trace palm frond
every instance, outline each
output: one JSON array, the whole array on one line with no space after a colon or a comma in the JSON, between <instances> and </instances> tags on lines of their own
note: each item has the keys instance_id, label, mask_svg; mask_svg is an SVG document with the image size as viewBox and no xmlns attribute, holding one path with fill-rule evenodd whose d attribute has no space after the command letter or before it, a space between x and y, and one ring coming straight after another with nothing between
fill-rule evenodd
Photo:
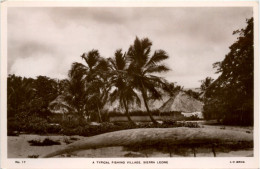
<instances>
[{"instance_id":1,"label":"palm frond","mask_svg":"<svg viewBox=\"0 0 260 169\"><path fill-rule=\"evenodd\" d=\"M126 63L125 54L122 53L122 49L120 49L115 52L115 57L116 69L119 70L124 70L125 69Z\"/></svg>"},{"instance_id":2,"label":"palm frond","mask_svg":"<svg viewBox=\"0 0 260 169\"><path fill-rule=\"evenodd\" d=\"M163 65L153 65L155 66L151 66L147 68L144 72L144 74L149 73L157 73L166 72L170 70L167 66Z\"/></svg>"},{"instance_id":3,"label":"palm frond","mask_svg":"<svg viewBox=\"0 0 260 169\"><path fill-rule=\"evenodd\" d=\"M147 79L149 80L149 82L153 84L157 87L162 88L166 86L167 84L168 86L168 84L167 80L161 77L156 76L152 75L149 75L148 77L147 75Z\"/></svg>"},{"instance_id":4,"label":"palm frond","mask_svg":"<svg viewBox=\"0 0 260 169\"><path fill-rule=\"evenodd\" d=\"M109 69L109 64L107 60L102 58L103 59L100 59L96 66L96 68L95 68L97 72L102 72L103 74L104 71L108 71Z\"/></svg>"},{"instance_id":5,"label":"palm frond","mask_svg":"<svg viewBox=\"0 0 260 169\"><path fill-rule=\"evenodd\" d=\"M169 58L169 57L165 51L163 50L157 50L157 52L156 50L151 58L150 58L145 67L148 67L156 64L160 62Z\"/></svg>"},{"instance_id":6,"label":"palm frond","mask_svg":"<svg viewBox=\"0 0 260 169\"><path fill-rule=\"evenodd\" d=\"M90 69L92 69L97 65L100 58L100 54L99 54L98 50L92 49L91 51L86 54L85 53L81 56L85 61Z\"/></svg>"},{"instance_id":7,"label":"palm frond","mask_svg":"<svg viewBox=\"0 0 260 169\"><path fill-rule=\"evenodd\" d=\"M151 50L152 42L147 38L145 38L141 40L142 49L143 51L143 55L144 55L146 60L145 61L146 63L149 56Z\"/></svg>"},{"instance_id":8,"label":"palm frond","mask_svg":"<svg viewBox=\"0 0 260 169\"><path fill-rule=\"evenodd\" d=\"M118 69L116 63L115 59L111 58L108 58L108 62L110 63L111 67L110 67L112 71L114 71Z\"/></svg>"},{"instance_id":9,"label":"palm frond","mask_svg":"<svg viewBox=\"0 0 260 169\"><path fill-rule=\"evenodd\" d=\"M127 58L134 64L141 66L145 65L145 64L149 58L150 50L152 43L148 38L145 38L141 40L137 37L136 38L133 45L131 45L127 53Z\"/></svg>"},{"instance_id":10,"label":"palm frond","mask_svg":"<svg viewBox=\"0 0 260 169\"><path fill-rule=\"evenodd\" d=\"M87 74L88 70L88 68L84 65L80 63L76 62L74 62L71 67L71 69L70 69L68 74L69 78L74 79L80 79L84 76L83 75Z\"/></svg>"}]
</instances>

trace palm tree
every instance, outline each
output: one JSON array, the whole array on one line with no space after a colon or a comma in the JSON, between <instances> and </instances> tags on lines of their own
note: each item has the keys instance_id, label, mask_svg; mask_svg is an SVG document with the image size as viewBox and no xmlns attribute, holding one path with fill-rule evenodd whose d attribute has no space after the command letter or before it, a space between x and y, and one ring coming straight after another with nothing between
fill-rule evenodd
<instances>
[{"instance_id":1,"label":"palm tree","mask_svg":"<svg viewBox=\"0 0 260 169\"><path fill-rule=\"evenodd\" d=\"M83 84L81 80L75 79L69 75L69 80L66 81L66 92L65 92L61 95L61 99L64 100L64 107L70 111L71 111L81 117L84 117L84 107L86 99L85 100L84 82Z\"/></svg>"},{"instance_id":2,"label":"palm tree","mask_svg":"<svg viewBox=\"0 0 260 169\"><path fill-rule=\"evenodd\" d=\"M105 103L107 99L108 95L108 90L106 87L107 76L106 75L108 71L108 64L106 60L102 58L97 50L91 50L91 51L87 53L83 53L82 57L85 61L87 65L86 65L79 63L73 63L72 67L69 73L69 75L74 81L78 82L83 85L84 91L84 99L85 105L84 107L89 110L93 110L98 112L99 121L102 122L101 115L101 110Z\"/></svg>"},{"instance_id":3,"label":"palm tree","mask_svg":"<svg viewBox=\"0 0 260 169\"><path fill-rule=\"evenodd\" d=\"M86 99L87 107L89 110L93 110L98 112L99 123L100 122L102 122L101 111L103 108L108 99L108 93L109 89L107 88L107 84L106 77L99 76L101 77L97 77L90 82L86 84ZM105 74L104 76L106 76Z\"/></svg>"},{"instance_id":4,"label":"palm tree","mask_svg":"<svg viewBox=\"0 0 260 169\"><path fill-rule=\"evenodd\" d=\"M150 111L148 104L149 99L161 99L161 92L157 89L162 89L168 84L164 78L154 75L154 73L158 73L165 72L169 71L169 68L162 64L159 63L169 57L165 51L161 50L156 50L152 56L150 57L152 42L148 38L140 39L137 36L133 45L130 46L127 55L128 60L129 58L130 64L128 70L130 76L133 84L135 88L141 92L147 112L150 117L152 122L156 124L157 122L153 117Z\"/></svg>"},{"instance_id":5,"label":"palm tree","mask_svg":"<svg viewBox=\"0 0 260 169\"><path fill-rule=\"evenodd\" d=\"M11 75L9 75L7 79L7 105L8 111L7 115L12 117L19 113L23 111L27 111L31 110L32 104L33 102L36 98L36 90L33 85L34 80L30 78L23 78L19 76Z\"/></svg>"},{"instance_id":6,"label":"palm tree","mask_svg":"<svg viewBox=\"0 0 260 169\"><path fill-rule=\"evenodd\" d=\"M125 108L125 113L129 121L130 122L134 124L129 114L128 105L135 102L140 106L141 103L139 98L137 94L134 90L128 75L127 72L127 67L126 54L122 54L122 50L120 49L115 52L115 54L114 58L109 58L109 61L111 65L110 84L111 86L115 87L115 90L110 94L111 102L113 102L117 99L119 99L119 102L121 106Z\"/></svg>"}]
</instances>

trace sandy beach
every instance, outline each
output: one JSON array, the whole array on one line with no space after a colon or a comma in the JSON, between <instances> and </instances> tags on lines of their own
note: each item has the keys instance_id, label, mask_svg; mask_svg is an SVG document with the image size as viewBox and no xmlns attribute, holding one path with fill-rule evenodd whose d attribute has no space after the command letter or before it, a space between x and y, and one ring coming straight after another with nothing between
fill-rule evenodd
<instances>
[{"instance_id":1,"label":"sandy beach","mask_svg":"<svg viewBox=\"0 0 260 169\"><path fill-rule=\"evenodd\" d=\"M8 158L29 158L41 156L62 148L71 143L81 140L86 139L86 137L78 136L70 136L42 135L22 134L19 136L8 136ZM122 146L114 146L110 147L107 147L92 149L77 151L70 153L59 155L55 157L85 157L89 158L124 157L194 157L194 151L190 148L181 148L176 152L169 153L162 151L158 151L158 149L146 149L142 151L135 151L129 150ZM253 156L253 148L248 149L235 151L226 151L222 149L216 150L217 157L244 157ZM60 145L44 146L33 146L27 141L33 140L37 140L42 141L47 138L56 141L60 142ZM196 157L214 157L211 149L203 147L197 147L195 151L196 151ZM248 127L225 127L225 130L239 131L243 133L248 132L253 132L252 128ZM220 128L220 126L210 126L204 125L204 127L212 129L213 128Z\"/></svg>"}]
</instances>

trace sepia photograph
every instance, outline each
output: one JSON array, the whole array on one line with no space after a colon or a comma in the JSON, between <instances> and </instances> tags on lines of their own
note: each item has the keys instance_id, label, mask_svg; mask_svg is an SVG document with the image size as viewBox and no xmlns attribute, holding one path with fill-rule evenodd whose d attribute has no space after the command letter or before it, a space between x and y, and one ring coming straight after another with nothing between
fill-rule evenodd
<instances>
[{"instance_id":1,"label":"sepia photograph","mask_svg":"<svg viewBox=\"0 0 260 169\"><path fill-rule=\"evenodd\" d=\"M2 132L1 143L6 143L6 160L21 159L25 160L58 159L68 160L73 159L90 160L93 165L142 164L168 165L170 159L220 159L224 157L254 159L258 156L258 133L258 102L259 90L255 79L257 71L256 52L258 45L255 38L258 22L254 17L256 12L253 4L241 6L156 6L100 6L29 6L15 5L6 6L6 42L5 55L1 54L1 62L6 65L6 72L1 71L1 83L6 82L6 87L1 87L1 107L6 106L1 111ZM243 160L228 160L228 163L247 163ZM14 161L14 163L24 163L27 161ZM116 161L108 161L115 157Z\"/></svg>"}]
</instances>

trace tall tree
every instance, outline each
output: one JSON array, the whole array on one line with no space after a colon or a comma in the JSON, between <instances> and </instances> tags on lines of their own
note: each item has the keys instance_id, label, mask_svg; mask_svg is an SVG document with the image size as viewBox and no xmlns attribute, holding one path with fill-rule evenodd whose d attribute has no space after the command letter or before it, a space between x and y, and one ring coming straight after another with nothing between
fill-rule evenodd
<instances>
[{"instance_id":1,"label":"tall tree","mask_svg":"<svg viewBox=\"0 0 260 169\"><path fill-rule=\"evenodd\" d=\"M8 117L13 117L22 111L29 111L31 103L35 97L36 93L35 94L36 89L34 87L33 89L33 84L34 80L30 78L24 78L17 76L13 75L9 75L7 79L7 113Z\"/></svg>"},{"instance_id":2,"label":"tall tree","mask_svg":"<svg viewBox=\"0 0 260 169\"><path fill-rule=\"evenodd\" d=\"M82 94L84 94L84 99L80 99L85 102L85 106L84 107L88 110L93 111L97 111L98 113L99 121L102 122L101 114L101 110L103 107L107 99L108 95L108 90L106 84L107 79L108 65L107 60L106 60L100 56L99 52L96 50L91 50L91 51L87 53L82 53L84 54L80 57L85 60L86 64L86 65L79 63L73 63L71 70L69 72L70 79L76 82L84 88Z\"/></svg>"},{"instance_id":3,"label":"tall tree","mask_svg":"<svg viewBox=\"0 0 260 169\"><path fill-rule=\"evenodd\" d=\"M109 58L109 63L110 61L111 67L110 79L109 81L111 86L115 87L115 88L110 95L111 101L112 102L113 102L117 99L119 99L119 102L122 107L124 107L126 116L131 123L134 123L130 117L128 108L129 104L136 102L139 107L141 103L139 98L136 92L135 92L128 75L127 69L128 67L126 58L126 54L123 54L121 49L115 52L115 54L114 58Z\"/></svg>"},{"instance_id":4,"label":"tall tree","mask_svg":"<svg viewBox=\"0 0 260 169\"><path fill-rule=\"evenodd\" d=\"M59 104L63 104L63 107L76 114L79 116L84 117L85 113L84 106L86 104L85 101L85 96L84 83L80 80L73 77L69 74L69 80L65 81L64 80L65 88L65 92L61 95L60 96L63 103L59 103Z\"/></svg>"},{"instance_id":5,"label":"tall tree","mask_svg":"<svg viewBox=\"0 0 260 169\"><path fill-rule=\"evenodd\" d=\"M38 112L39 115L46 116L50 114L50 112L48 109L49 103L55 99L58 95L57 81L48 77L44 76L38 76L36 80L35 79L32 87L35 89L36 96L33 101L32 104L35 106L31 106L35 108L35 112Z\"/></svg>"},{"instance_id":6,"label":"tall tree","mask_svg":"<svg viewBox=\"0 0 260 169\"><path fill-rule=\"evenodd\" d=\"M220 75L206 91L207 102L204 107L204 114L207 116L213 114L218 118L222 118L226 123L247 124L253 124L253 111L254 81L254 40L253 42L254 33L253 18L247 20L247 25L245 29L238 30L233 32L233 34L238 34L237 41L230 46L230 51L225 57L223 61L215 63L213 66L217 69L217 73L220 73Z\"/></svg>"},{"instance_id":7,"label":"tall tree","mask_svg":"<svg viewBox=\"0 0 260 169\"><path fill-rule=\"evenodd\" d=\"M140 39L136 37L134 44L129 47L127 54L127 58L129 59L130 63L128 70L130 77L135 88L141 92L147 112L150 117L152 122L156 124L157 122L153 117L150 111L148 103L148 99L161 99L161 92L157 89L162 88L168 84L164 78L154 75L155 74L168 71L170 70L164 65L160 62L168 58L168 56L166 52L162 50L156 50L152 56L150 56L152 43L148 38Z\"/></svg>"}]
</instances>

